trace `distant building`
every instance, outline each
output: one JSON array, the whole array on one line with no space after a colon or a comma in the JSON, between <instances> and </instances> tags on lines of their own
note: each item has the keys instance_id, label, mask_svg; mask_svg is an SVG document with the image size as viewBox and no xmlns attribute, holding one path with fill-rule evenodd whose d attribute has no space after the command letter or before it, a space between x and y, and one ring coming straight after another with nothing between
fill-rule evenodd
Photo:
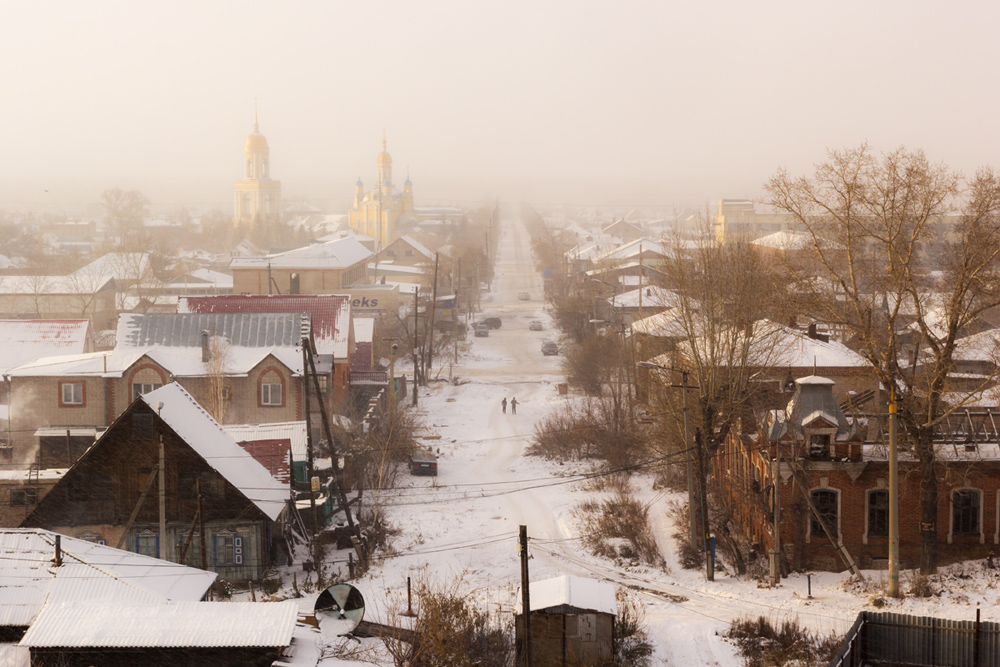
<instances>
[{"instance_id":1,"label":"distant building","mask_svg":"<svg viewBox=\"0 0 1000 667\"><path fill-rule=\"evenodd\" d=\"M396 238L395 227L401 217L415 218L412 184L408 175L402 191L396 190L392 182L392 159L386 148L386 141L383 135L382 149L377 158L377 181L375 187L366 192L360 174L356 183L352 209L349 214L349 222L351 229L358 233L375 238L376 250L384 248Z\"/></svg>"},{"instance_id":2,"label":"distant building","mask_svg":"<svg viewBox=\"0 0 1000 667\"><path fill-rule=\"evenodd\" d=\"M720 199L714 225L716 240L722 244L726 243L727 239L735 237L752 240L778 232L794 230L796 226L790 216L774 213L758 212L754 201L746 199Z\"/></svg>"},{"instance_id":3,"label":"distant building","mask_svg":"<svg viewBox=\"0 0 1000 667\"><path fill-rule=\"evenodd\" d=\"M281 192L281 182L271 178L268 141L260 132L255 103L253 132L248 136L245 145L244 178L234 183L234 223L252 223L256 221L276 222L279 218L279 212Z\"/></svg>"}]
</instances>

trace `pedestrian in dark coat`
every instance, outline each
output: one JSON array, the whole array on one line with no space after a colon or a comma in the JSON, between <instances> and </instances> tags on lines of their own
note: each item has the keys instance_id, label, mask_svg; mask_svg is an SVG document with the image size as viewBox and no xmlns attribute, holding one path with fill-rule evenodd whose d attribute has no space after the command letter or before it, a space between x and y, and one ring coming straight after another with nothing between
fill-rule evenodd
<instances>
[{"instance_id":1,"label":"pedestrian in dark coat","mask_svg":"<svg viewBox=\"0 0 1000 667\"><path fill-rule=\"evenodd\" d=\"M507 402L507 400L505 396L501 402L503 413L506 414Z\"/></svg>"},{"instance_id":2,"label":"pedestrian in dark coat","mask_svg":"<svg viewBox=\"0 0 1000 667\"><path fill-rule=\"evenodd\" d=\"M512 397L511 402L511 406L512 414L516 414L516 410L517 402L516 397Z\"/></svg>"}]
</instances>

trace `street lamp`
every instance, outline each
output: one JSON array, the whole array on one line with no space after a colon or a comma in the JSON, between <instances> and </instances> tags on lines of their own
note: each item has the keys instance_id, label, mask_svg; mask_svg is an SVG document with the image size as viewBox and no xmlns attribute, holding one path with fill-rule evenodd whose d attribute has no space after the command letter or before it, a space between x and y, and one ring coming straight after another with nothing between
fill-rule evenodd
<instances>
[{"instance_id":1,"label":"street lamp","mask_svg":"<svg viewBox=\"0 0 1000 667\"><path fill-rule=\"evenodd\" d=\"M670 367L666 367L649 361L641 361L636 364L641 369L675 372L680 372L682 376L682 385L671 384L666 386L682 389L684 426L684 446L687 455L686 459L689 505L689 537L692 547L698 543L698 523L700 518L705 541L706 575L709 580L714 580L714 574L712 570L711 558L708 547L707 495L699 503L701 511L696 514L696 494L693 464L693 450L690 440L689 415L687 390L688 390L688 375L687 371Z\"/></svg>"}]
</instances>

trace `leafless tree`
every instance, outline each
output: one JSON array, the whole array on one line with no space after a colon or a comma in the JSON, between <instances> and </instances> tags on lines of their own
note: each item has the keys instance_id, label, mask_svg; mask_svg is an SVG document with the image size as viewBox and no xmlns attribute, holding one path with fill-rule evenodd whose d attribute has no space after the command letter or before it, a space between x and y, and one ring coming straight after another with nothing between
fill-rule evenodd
<instances>
[{"instance_id":1,"label":"leafless tree","mask_svg":"<svg viewBox=\"0 0 1000 667\"><path fill-rule=\"evenodd\" d=\"M124 191L120 188L116 187L104 191L101 196L100 205L104 213L104 219L108 234L115 239L114 245L124 248L141 247L144 233L143 221L149 212L150 201L139 191Z\"/></svg>"},{"instance_id":2,"label":"leafless tree","mask_svg":"<svg viewBox=\"0 0 1000 667\"><path fill-rule=\"evenodd\" d=\"M229 373L231 366L231 344L224 336L212 336L209 340L209 351L206 371L208 376L209 392L207 407L210 414L218 423L223 423L228 406L231 391L229 379Z\"/></svg>"},{"instance_id":3,"label":"leafless tree","mask_svg":"<svg viewBox=\"0 0 1000 667\"><path fill-rule=\"evenodd\" d=\"M766 396L769 385L758 380L782 361L782 343L787 335L785 329L768 318L779 318L783 309L783 298L773 266L746 238L729 238L724 246L716 241L707 220L703 220L700 234L693 243L676 234L666 243L671 252L662 267L669 288L676 292L671 318L675 336L681 340L673 352L659 357L656 363L677 371L657 373L666 385L674 385L672 391L663 392L660 406L665 412L662 418L670 424L674 433L683 433L683 391L688 391L690 433L692 438L698 507L692 509L699 514L706 505L707 473L710 461L740 420L754 420L754 410ZM671 453L686 453L687 447L681 439L668 448ZM685 377L689 389L682 389ZM700 543L701 530L695 530Z\"/></svg>"},{"instance_id":4,"label":"leafless tree","mask_svg":"<svg viewBox=\"0 0 1000 667\"><path fill-rule=\"evenodd\" d=\"M786 267L802 309L844 331L869 360L880 383L896 389L899 417L914 447L921 478L921 572L930 573L937 567L938 463L933 444L934 428L954 410L995 380L988 377L978 390L948 399L948 377L953 368L956 345L985 311L1000 305L1000 178L992 169L981 169L967 182L945 165L931 163L922 152L900 149L879 156L867 144L830 153L811 176L794 177L780 169L767 185L770 204L793 220L806 233L810 252L805 260Z\"/></svg>"}]
</instances>

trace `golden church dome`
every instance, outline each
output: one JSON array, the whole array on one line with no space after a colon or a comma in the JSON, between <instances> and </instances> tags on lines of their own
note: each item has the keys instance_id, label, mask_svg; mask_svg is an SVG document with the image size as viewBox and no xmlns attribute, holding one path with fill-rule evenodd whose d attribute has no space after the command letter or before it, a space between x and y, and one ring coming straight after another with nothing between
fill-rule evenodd
<instances>
[{"instance_id":1,"label":"golden church dome","mask_svg":"<svg viewBox=\"0 0 1000 667\"><path fill-rule=\"evenodd\" d=\"M261 149L268 149L269 147L265 137L255 129L248 137L245 144L245 150L247 151Z\"/></svg>"},{"instance_id":2,"label":"golden church dome","mask_svg":"<svg viewBox=\"0 0 1000 667\"><path fill-rule=\"evenodd\" d=\"M386 141L385 136L383 136L382 149L377 158L377 166L386 166L392 164L392 159L390 155L386 149Z\"/></svg>"}]
</instances>

